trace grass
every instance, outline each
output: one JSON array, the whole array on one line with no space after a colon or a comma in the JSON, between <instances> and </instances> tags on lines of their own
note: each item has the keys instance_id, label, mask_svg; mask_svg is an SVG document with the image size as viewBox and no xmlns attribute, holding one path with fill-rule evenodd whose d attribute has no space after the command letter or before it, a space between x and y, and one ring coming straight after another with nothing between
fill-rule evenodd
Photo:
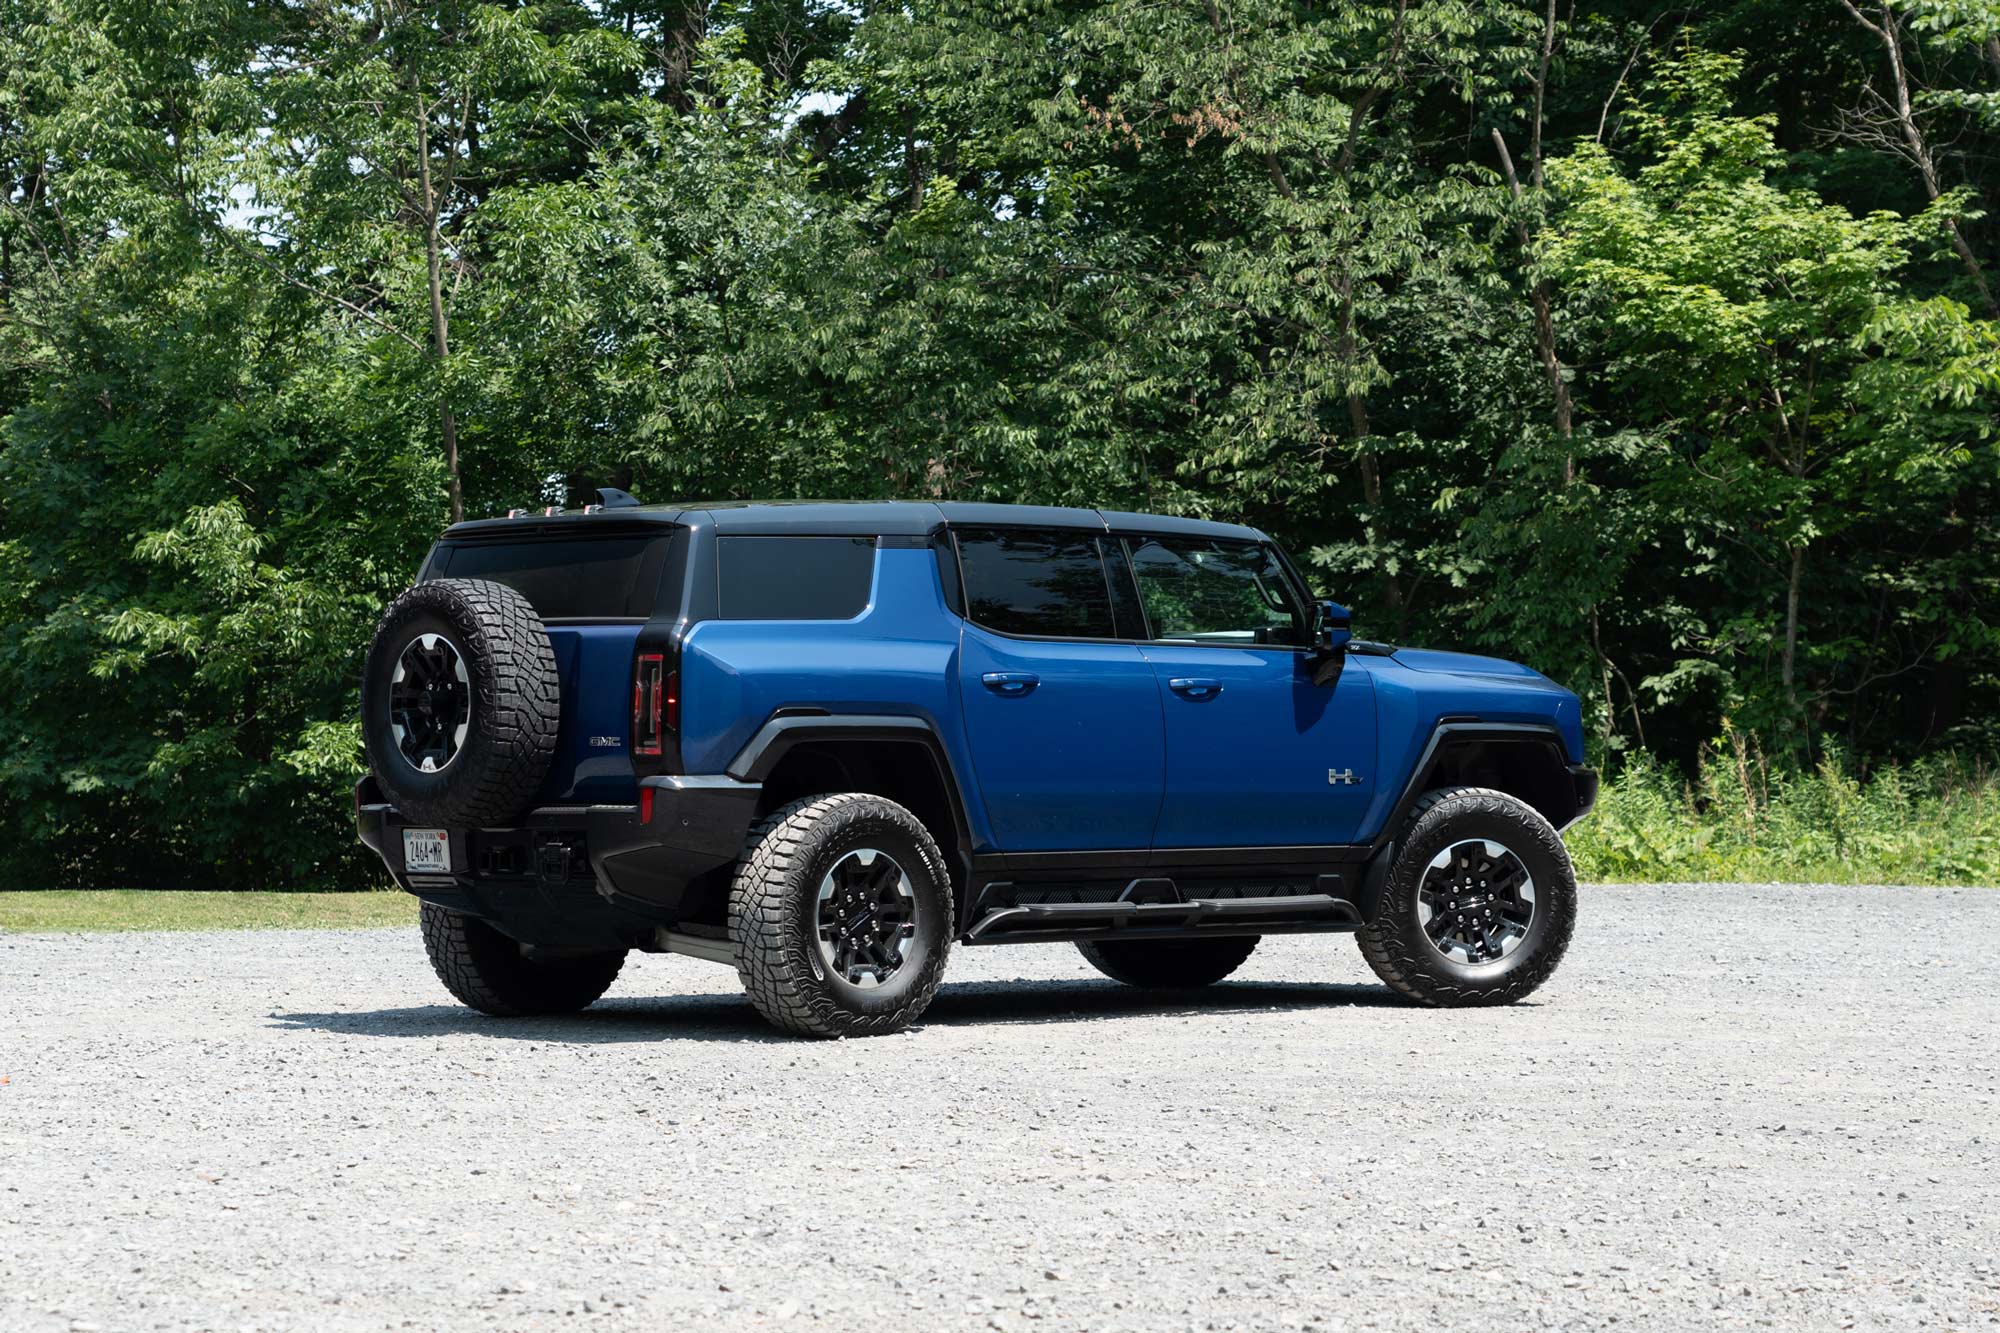
<instances>
[{"instance_id":1,"label":"grass","mask_svg":"<svg viewBox=\"0 0 2000 1333\"><path fill-rule=\"evenodd\" d=\"M335 892L331 893L115 890L40 890L0 892L0 931L182 931L228 929L338 927L414 925L417 900L399 891Z\"/></svg>"},{"instance_id":2,"label":"grass","mask_svg":"<svg viewBox=\"0 0 2000 1333\"><path fill-rule=\"evenodd\" d=\"M1643 762L1630 764L1604 788L1594 813L1566 836L1580 878L1586 881L1805 882L2000 886L2000 776L1946 758L1878 772L1864 784L1830 761L1812 772L1785 774L1769 770L1749 751L1712 758L1690 782Z\"/></svg>"}]
</instances>

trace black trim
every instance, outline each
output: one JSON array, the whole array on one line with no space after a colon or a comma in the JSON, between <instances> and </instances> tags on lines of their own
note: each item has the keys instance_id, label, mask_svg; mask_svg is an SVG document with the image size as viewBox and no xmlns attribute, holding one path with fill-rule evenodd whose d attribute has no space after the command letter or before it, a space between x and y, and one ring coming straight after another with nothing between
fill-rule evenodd
<instances>
[{"instance_id":1,"label":"black trim","mask_svg":"<svg viewBox=\"0 0 2000 1333\"><path fill-rule=\"evenodd\" d=\"M641 791L652 795L652 821L641 821L642 804L559 805L533 808L505 827L452 828L450 873L413 876L404 869L400 831L411 823L386 802L360 800L357 813L361 840L378 851L396 883L422 900L492 922L502 932L525 943L554 947L651 947L655 927L677 923L690 883L736 862L762 793L761 785L715 776L656 775L641 780ZM356 791L361 798L374 794L365 778Z\"/></svg>"},{"instance_id":2,"label":"black trim","mask_svg":"<svg viewBox=\"0 0 2000 1333\"><path fill-rule=\"evenodd\" d=\"M1098 542L1108 590L1112 601L1114 625L1121 639L1132 638L1142 642L1150 639L1150 628L1132 566L1128 546L1122 538L1104 536Z\"/></svg>"},{"instance_id":3,"label":"black trim","mask_svg":"<svg viewBox=\"0 0 2000 1333\"><path fill-rule=\"evenodd\" d=\"M974 877L971 827L964 800L950 757L934 726L926 719L901 715L851 715L803 714L781 707L738 752L726 769L730 777L763 783L792 748L802 744L830 741L882 742L919 745L930 759L952 817L955 846L944 849L959 869L960 901L955 905L962 921Z\"/></svg>"},{"instance_id":4,"label":"black trim","mask_svg":"<svg viewBox=\"0 0 2000 1333\"><path fill-rule=\"evenodd\" d=\"M1569 765L1568 769L1573 780L1577 803L1577 810L1561 828L1566 829L1582 819L1593 810L1599 793L1600 779L1598 772L1584 765Z\"/></svg>"},{"instance_id":5,"label":"black trim","mask_svg":"<svg viewBox=\"0 0 2000 1333\"><path fill-rule=\"evenodd\" d=\"M1220 935L1308 933L1357 929L1363 920L1358 907L1344 898L1326 892L1288 895L1227 898L1189 897L1181 900L1030 904L1002 908L986 913L961 936L965 944L1118 938L1185 938Z\"/></svg>"},{"instance_id":6,"label":"black trim","mask_svg":"<svg viewBox=\"0 0 2000 1333\"><path fill-rule=\"evenodd\" d=\"M1118 849L1075 852L984 853L971 859L971 884L961 916L961 938L969 943L1139 936L1167 938L1223 933L1292 933L1351 930L1367 919L1380 895L1381 877L1361 868L1372 852L1365 845ZM1190 917L1189 905L1218 902L1286 903L1254 909L1200 907ZM1183 910L1134 913L1110 903L1176 904Z\"/></svg>"},{"instance_id":7,"label":"black trim","mask_svg":"<svg viewBox=\"0 0 2000 1333\"><path fill-rule=\"evenodd\" d=\"M830 739L912 741L938 743L934 729L926 719L895 715L798 715L779 710L743 747L725 769L732 778L763 782L792 747L805 741Z\"/></svg>"},{"instance_id":8,"label":"black trim","mask_svg":"<svg viewBox=\"0 0 2000 1333\"><path fill-rule=\"evenodd\" d=\"M939 576L941 593L947 610L960 620L965 620L965 599L955 539L948 528L940 526L929 535L928 543L934 554Z\"/></svg>"},{"instance_id":9,"label":"black trim","mask_svg":"<svg viewBox=\"0 0 2000 1333\"><path fill-rule=\"evenodd\" d=\"M1446 720L1436 725L1398 800L1368 850L1377 853L1390 846L1402 829L1413 806L1429 788L1430 776L1440 752L1448 745L1464 741L1515 741L1544 744L1552 747L1557 758L1573 776L1580 767L1568 764L1566 745L1559 729L1553 725ZM1561 825L1566 828L1573 818Z\"/></svg>"},{"instance_id":10,"label":"black trim","mask_svg":"<svg viewBox=\"0 0 2000 1333\"><path fill-rule=\"evenodd\" d=\"M1373 848L1363 844L1316 844L1201 847L1040 852L991 853L977 859L977 865L992 869L995 875L1085 877L1102 870L1157 869L1243 870L1281 866L1314 867L1325 865L1346 866L1366 860Z\"/></svg>"}]
</instances>

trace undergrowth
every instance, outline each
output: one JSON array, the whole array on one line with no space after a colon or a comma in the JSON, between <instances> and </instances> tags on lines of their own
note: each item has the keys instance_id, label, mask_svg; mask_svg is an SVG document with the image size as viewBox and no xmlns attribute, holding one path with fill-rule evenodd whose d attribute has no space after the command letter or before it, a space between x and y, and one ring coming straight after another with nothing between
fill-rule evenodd
<instances>
[{"instance_id":1,"label":"undergrowth","mask_svg":"<svg viewBox=\"0 0 2000 1333\"><path fill-rule=\"evenodd\" d=\"M1912 884L2000 885L2000 774L1945 757L1875 772L1864 783L1833 759L1808 772L1785 774L1725 755L1705 762L1692 782L1647 761L1629 762L1604 788L1595 811L1565 836L1581 879L1603 881L1774 881Z\"/></svg>"}]
</instances>

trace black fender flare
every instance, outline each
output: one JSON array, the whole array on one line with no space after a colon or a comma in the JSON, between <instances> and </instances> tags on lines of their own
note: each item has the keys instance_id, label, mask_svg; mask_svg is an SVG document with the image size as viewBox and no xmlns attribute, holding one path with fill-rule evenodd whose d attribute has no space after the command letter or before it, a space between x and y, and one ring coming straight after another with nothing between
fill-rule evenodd
<instances>
[{"instance_id":1,"label":"black fender flare","mask_svg":"<svg viewBox=\"0 0 2000 1333\"><path fill-rule=\"evenodd\" d=\"M1386 862L1385 851L1393 855L1393 845L1415 804L1429 788L1429 777L1439 756L1448 749L1461 744L1488 742L1530 743L1548 747L1573 781L1575 811L1558 826L1564 829L1588 813L1596 798L1598 779L1595 770L1568 762L1566 745L1558 728L1552 724L1446 719L1435 724L1421 756L1411 770L1401 794L1370 846L1371 859Z\"/></svg>"},{"instance_id":2,"label":"black fender flare","mask_svg":"<svg viewBox=\"0 0 2000 1333\"><path fill-rule=\"evenodd\" d=\"M936 727L924 717L883 714L831 714L820 712L789 712L781 708L747 741L725 769L730 777L762 784L789 752L801 745L831 741L886 742L919 746L928 755L943 789L953 822L954 846L943 849L958 870L956 911L962 916L968 906L964 899L972 880L972 835L962 785Z\"/></svg>"}]
</instances>

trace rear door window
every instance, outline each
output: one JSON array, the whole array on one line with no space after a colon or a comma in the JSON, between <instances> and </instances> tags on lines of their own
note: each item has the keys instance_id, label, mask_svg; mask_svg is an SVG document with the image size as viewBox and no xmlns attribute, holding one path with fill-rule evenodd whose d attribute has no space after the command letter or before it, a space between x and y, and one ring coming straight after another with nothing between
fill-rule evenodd
<instances>
[{"instance_id":1,"label":"rear door window","mask_svg":"<svg viewBox=\"0 0 2000 1333\"><path fill-rule=\"evenodd\" d=\"M654 614L661 581L660 575L675 528L662 524L654 531L579 536L525 537L509 540L470 540L441 544L431 563L430 576L495 581L519 591L545 620L649 618Z\"/></svg>"},{"instance_id":2,"label":"rear door window","mask_svg":"<svg viewBox=\"0 0 2000 1333\"><path fill-rule=\"evenodd\" d=\"M849 620L861 614L871 600L875 558L875 540L871 537L823 536L723 536L718 539L719 615L726 620Z\"/></svg>"},{"instance_id":3,"label":"rear door window","mask_svg":"<svg viewBox=\"0 0 2000 1333\"><path fill-rule=\"evenodd\" d=\"M1117 637L1111 598L1097 538L1087 534L1033 531L959 530L957 538L968 618L980 625L1003 633L1041 637L1108 639Z\"/></svg>"}]
</instances>

